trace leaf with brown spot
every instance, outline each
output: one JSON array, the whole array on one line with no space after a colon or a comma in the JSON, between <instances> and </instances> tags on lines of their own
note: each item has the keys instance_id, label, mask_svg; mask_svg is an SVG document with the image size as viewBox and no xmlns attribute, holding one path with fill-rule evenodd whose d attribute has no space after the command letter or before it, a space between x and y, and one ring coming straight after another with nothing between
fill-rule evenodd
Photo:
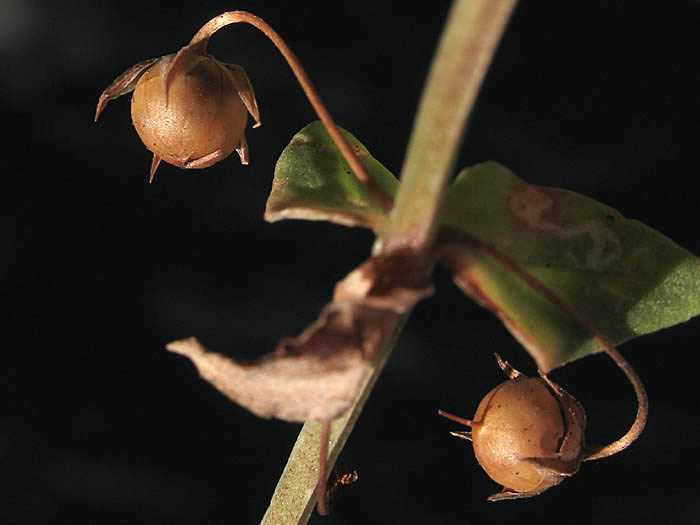
<instances>
[{"instance_id":1,"label":"leaf with brown spot","mask_svg":"<svg viewBox=\"0 0 700 525\"><path fill-rule=\"evenodd\" d=\"M453 271L456 283L475 300L495 312L513 334L531 354L543 371L602 350L590 334L560 308L516 276L508 259L554 292L607 339L614 344L682 322L700 313L700 260L663 235L638 221L625 218L613 208L568 190L530 185L499 164L490 162L463 170L450 188L443 207L441 240L444 260ZM470 237L492 247L492 253L469 241ZM460 231L466 238L460 242Z\"/></svg>"}]
</instances>

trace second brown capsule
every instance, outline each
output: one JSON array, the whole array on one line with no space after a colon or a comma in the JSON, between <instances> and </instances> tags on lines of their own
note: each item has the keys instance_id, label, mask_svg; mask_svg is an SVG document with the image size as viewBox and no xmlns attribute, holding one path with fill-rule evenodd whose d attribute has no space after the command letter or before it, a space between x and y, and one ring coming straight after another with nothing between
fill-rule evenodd
<instances>
[{"instance_id":1,"label":"second brown capsule","mask_svg":"<svg viewBox=\"0 0 700 525\"><path fill-rule=\"evenodd\" d=\"M498 363L510 379L492 389L479 404L473 419L468 420L440 410L441 415L470 427L471 431L455 431L451 435L472 441L477 461L491 478L503 486L502 491L489 497L491 501L529 497L534 496L558 484L566 478L576 473L584 457L584 433L586 420L584 408L569 394L545 376L539 377L526 377L497 356Z\"/></svg>"}]
</instances>

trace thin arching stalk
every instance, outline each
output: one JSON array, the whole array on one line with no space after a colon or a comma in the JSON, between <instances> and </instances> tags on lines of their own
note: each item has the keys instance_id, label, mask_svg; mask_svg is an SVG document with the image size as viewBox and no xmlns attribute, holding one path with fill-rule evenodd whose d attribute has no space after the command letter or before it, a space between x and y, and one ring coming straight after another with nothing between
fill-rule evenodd
<instances>
[{"instance_id":1,"label":"thin arching stalk","mask_svg":"<svg viewBox=\"0 0 700 525\"><path fill-rule=\"evenodd\" d=\"M393 198L376 184L362 165L353 149L341 133L296 55L275 30L264 20L247 11L236 10L223 13L210 20L195 34L189 45L204 53L210 37L220 29L230 24L242 22L250 24L265 34L279 50L289 65L312 106L340 151L343 157L359 180L364 185L374 201L386 211L390 210L393 204Z\"/></svg>"},{"instance_id":2,"label":"thin arching stalk","mask_svg":"<svg viewBox=\"0 0 700 525\"><path fill-rule=\"evenodd\" d=\"M615 454L625 449L637 439L645 427L648 414L648 398L642 381L632 367L612 344L584 317L554 291L521 267L518 263L490 244L474 236L462 231L447 227L442 227L439 239L446 244L457 241L460 245L466 244L490 256L505 266L534 290L568 315L583 328L590 333L595 340L613 360L626 376L632 385L636 394L638 406L634 421L626 433L618 439L606 445L598 447L589 447L584 454L584 461L599 459Z\"/></svg>"},{"instance_id":3,"label":"thin arching stalk","mask_svg":"<svg viewBox=\"0 0 700 525\"><path fill-rule=\"evenodd\" d=\"M583 461L596 460L613 455L625 449L637 439L645 427L648 413L648 401L645 389L641 380L632 367L616 349L612 347L604 347L606 352L615 362L625 374L634 387L637 398L638 406L636 417L634 422L625 434L618 439L606 445L598 447L588 447Z\"/></svg>"}]
</instances>

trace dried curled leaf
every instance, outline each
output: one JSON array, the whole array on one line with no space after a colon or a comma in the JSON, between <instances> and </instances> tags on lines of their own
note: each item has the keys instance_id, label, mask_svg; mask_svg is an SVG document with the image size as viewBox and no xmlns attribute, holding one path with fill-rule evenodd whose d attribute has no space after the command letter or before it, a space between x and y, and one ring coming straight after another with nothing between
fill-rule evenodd
<instances>
[{"instance_id":1,"label":"dried curled leaf","mask_svg":"<svg viewBox=\"0 0 700 525\"><path fill-rule=\"evenodd\" d=\"M318 319L296 338L282 338L275 351L252 362L244 363L206 350L195 337L167 344L168 350L185 355L192 360L202 376L229 398L261 417L274 417L288 421L329 420L339 416L352 402L369 367L369 362L391 330L396 315L392 312L368 308L358 304L332 303L325 307Z\"/></svg>"},{"instance_id":2,"label":"dried curled leaf","mask_svg":"<svg viewBox=\"0 0 700 525\"><path fill-rule=\"evenodd\" d=\"M201 375L232 400L262 417L274 417L288 421L329 420L336 418L352 403L378 351L393 332L399 315L406 312L419 300L432 292L429 270L430 266L408 253L397 252L372 257L337 284L333 301L322 310L319 318L297 337L282 339L274 352L251 362L239 362L207 350L194 338L173 342L166 346L171 351L185 355L195 363Z\"/></svg>"}]
</instances>

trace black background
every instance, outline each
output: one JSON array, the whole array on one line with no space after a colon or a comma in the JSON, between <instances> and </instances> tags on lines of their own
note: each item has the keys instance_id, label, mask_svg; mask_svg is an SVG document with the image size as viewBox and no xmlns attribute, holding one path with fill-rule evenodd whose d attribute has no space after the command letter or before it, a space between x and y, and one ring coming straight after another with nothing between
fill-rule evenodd
<instances>
[{"instance_id":1,"label":"black background","mask_svg":"<svg viewBox=\"0 0 700 525\"><path fill-rule=\"evenodd\" d=\"M259 419L229 401L202 380L186 359L164 351L165 342L191 335L234 357L252 357L270 351L280 337L299 333L330 298L333 284L368 255L372 234L324 223L284 222L268 225L261 219L277 156L297 130L316 118L281 57L263 35L248 26L227 27L213 38L209 50L223 60L243 65L254 83L264 126L247 132L252 162L243 168L234 156L204 171L184 171L162 164L153 185L145 183L151 157L130 125L128 97L110 103L97 125L92 122L98 94L121 72L140 60L177 51L208 18L228 9L249 9L269 21L297 52L337 121L352 132L394 173L399 173L417 101L449 3L237 1L233 2L74 2L1 1L0 8L1 115L5 127L0 232L8 249L0 260L5 316L0 424L0 518L9 523L258 523L301 425ZM348 489L330 518L312 517L311 523L543 523L694 522L698 517L699 426L697 413L698 319L621 346L646 381L651 402L649 426L639 441L619 456L583 465L580 474L533 500L489 504L485 496L499 489L476 464L468 443L449 437L453 424L436 416L439 407L470 417L481 397L502 379L491 354L497 350L529 374L534 364L495 318L463 297L438 270L436 295L418 306L343 453L343 461L359 470L360 482ZM565 187L589 195L651 225L697 255L700 251L697 231L698 165L700 2L646 2L522 2L515 13L485 83L460 155L459 167L494 158L530 182ZM606 356L595 356L565 367L554 376L588 408L590 443L601 443L623 433L636 410L631 388Z\"/></svg>"}]
</instances>

